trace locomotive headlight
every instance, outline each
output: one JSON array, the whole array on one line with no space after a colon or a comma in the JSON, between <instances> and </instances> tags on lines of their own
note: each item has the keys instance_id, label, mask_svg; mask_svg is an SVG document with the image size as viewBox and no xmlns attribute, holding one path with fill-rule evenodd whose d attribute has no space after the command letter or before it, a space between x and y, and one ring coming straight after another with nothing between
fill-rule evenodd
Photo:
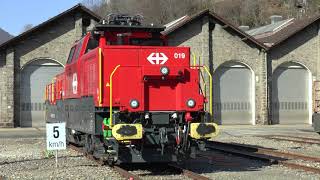
<instances>
[{"instance_id":1,"label":"locomotive headlight","mask_svg":"<svg viewBox=\"0 0 320 180\"><path fill-rule=\"evenodd\" d=\"M190 99L188 100L187 101L187 105L190 109L191 108L195 107L196 103L195 100L191 99Z\"/></svg>"},{"instance_id":2,"label":"locomotive headlight","mask_svg":"<svg viewBox=\"0 0 320 180\"><path fill-rule=\"evenodd\" d=\"M139 103L138 100L134 99L133 98L130 102L131 109L132 107L134 109L139 107Z\"/></svg>"},{"instance_id":3,"label":"locomotive headlight","mask_svg":"<svg viewBox=\"0 0 320 180\"><path fill-rule=\"evenodd\" d=\"M163 67L160 68L160 71L162 75L168 75L169 74L169 70L168 67L163 66Z\"/></svg>"}]
</instances>

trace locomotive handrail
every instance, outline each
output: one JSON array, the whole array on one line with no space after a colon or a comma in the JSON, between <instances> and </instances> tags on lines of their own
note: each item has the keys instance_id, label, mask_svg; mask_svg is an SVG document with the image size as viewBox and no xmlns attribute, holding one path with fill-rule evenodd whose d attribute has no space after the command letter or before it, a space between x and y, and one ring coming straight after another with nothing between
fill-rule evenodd
<instances>
[{"instance_id":1,"label":"locomotive handrail","mask_svg":"<svg viewBox=\"0 0 320 180\"><path fill-rule=\"evenodd\" d=\"M206 67L208 66L203 65L203 67L207 73L209 77L209 94L210 92L209 96L209 100L210 98L209 103L209 111L212 117L213 114L212 111L213 111L212 108L212 87L213 89L212 82L212 76L208 68Z\"/></svg>"},{"instance_id":2,"label":"locomotive handrail","mask_svg":"<svg viewBox=\"0 0 320 180\"><path fill-rule=\"evenodd\" d=\"M198 68L202 68L205 69L205 70L209 77L209 94L210 92L209 97L209 111L211 116L213 115L213 111L212 106L213 108L212 102L213 104L212 95L212 89L213 85L211 84L213 83L212 80L212 76L207 66L203 65L202 66L198 65L196 65L196 55L193 53L192 52L193 58L193 63L194 65L190 67ZM205 81L204 83L204 87L207 87L206 86L206 85ZM206 90L206 88L205 88L205 92Z\"/></svg>"},{"instance_id":3,"label":"locomotive handrail","mask_svg":"<svg viewBox=\"0 0 320 180\"><path fill-rule=\"evenodd\" d=\"M102 52L100 47L98 50L98 56L99 60L98 58L99 68L99 106L103 105L102 104Z\"/></svg>"},{"instance_id":4,"label":"locomotive handrail","mask_svg":"<svg viewBox=\"0 0 320 180\"><path fill-rule=\"evenodd\" d=\"M199 74L201 76L202 82L204 89L204 91L205 93L207 88L206 87L207 85L205 81L201 70ZM198 67L199 68L196 64L196 54L194 53L192 53L193 59L193 66L191 67L195 68ZM202 89L200 85L201 90L202 92ZM200 57L199 60L200 62Z\"/></svg>"},{"instance_id":5,"label":"locomotive handrail","mask_svg":"<svg viewBox=\"0 0 320 180\"><path fill-rule=\"evenodd\" d=\"M52 81L52 88L51 86L52 90L51 94L52 102L53 103L55 103L55 82L56 78L53 78Z\"/></svg>"},{"instance_id":6,"label":"locomotive handrail","mask_svg":"<svg viewBox=\"0 0 320 180\"><path fill-rule=\"evenodd\" d=\"M210 107L209 111L211 115L213 115L212 112L212 106L213 108L212 103L213 103L212 98L212 86L213 88L212 82L213 84L212 80L212 76L207 66L203 65L202 66L198 65L196 66L189 66L192 68L203 68L208 75L209 77L209 94L210 92L209 97L209 109Z\"/></svg>"},{"instance_id":7,"label":"locomotive handrail","mask_svg":"<svg viewBox=\"0 0 320 180\"><path fill-rule=\"evenodd\" d=\"M196 55L193 53L192 52L193 58L193 66L196 66Z\"/></svg>"},{"instance_id":8,"label":"locomotive handrail","mask_svg":"<svg viewBox=\"0 0 320 180\"><path fill-rule=\"evenodd\" d=\"M113 69L112 74L111 72L109 79L110 85L109 89L110 87L110 94L109 92L110 98L109 96L110 110L110 122L109 120L110 124L110 127L112 127L112 114L113 116L112 107L112 102L113 104L112 97L112 89L113 85L112 87L113 83L112 80L113 76L116 71L120 66L121 65L118 65Z\"/></svg>"},{"instance_id":9,"label":"locomotive handrail","mask_svg":"<svg viewBox=\"0 0 320 180\"><path fill-rule=\"evenodd\" d=\"M109 77L110 87L109 86L110 91L109 95L110 95L109 99L110 107L110 111L109 115L110 121L110 127L112 127L112 117L113 113L112 108L113 99L112 101L113 80L112 82L113 76L117 70L120 66L121 65L117 65L113 70ZM208 70L207 66L203 65L204 66L190 66L193 67L200 68L204 68L209 77L209 82L210 86L209 91L209 112L212 117L212 75L210 73L209 68Z\"/></svg>"},{"instance_id":10,"label":"locomotive handrail","mask_svg":"<svg viewBox=\"0 0 320 180\"><path fill-rule=\"evenodd\" d=\"M207 89L207 83L205 82L205 78L203 74L202 70L200 70L200 73L199 73L201 77L204 90L205 93ZM201 86L199 87L201 88ZM201 89L201 90L202 90L203 89Z\"/></svg>"}]
</instances>

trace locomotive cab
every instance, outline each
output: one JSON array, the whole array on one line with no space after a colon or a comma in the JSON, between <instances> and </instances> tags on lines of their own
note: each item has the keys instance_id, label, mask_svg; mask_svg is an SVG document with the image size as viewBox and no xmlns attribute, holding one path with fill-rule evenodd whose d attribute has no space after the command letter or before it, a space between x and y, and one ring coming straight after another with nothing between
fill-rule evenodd
<instances>
[{"instance_id":1,"label":"locomotive cab","mask_svg":"<svg viewBox=\"0 0 320 180\"><path fill-rule=\"evenodd\" d=\"M46 87L46 94L48 109L46 116L47 122L65 121L67 129L67 141L83 146L85 150L98 158L102 158L111 163L167 162L174 162L183 157L194 155L196 149L203 148L204 141L217 135L218 129L212 118L212 97L205 97L204 91L201 87L201 76L205 71L211 77L207 67L190 66L190 47L173 47L167 46L167 39L161 33L164 27L148 26L141 25L141 16L111 15L107 19L96 25L93 31L88 33L72 46L64 72L56 77L54 82ZM205 111L209 104L209 112Z\"/></svg>"}]
</instances>

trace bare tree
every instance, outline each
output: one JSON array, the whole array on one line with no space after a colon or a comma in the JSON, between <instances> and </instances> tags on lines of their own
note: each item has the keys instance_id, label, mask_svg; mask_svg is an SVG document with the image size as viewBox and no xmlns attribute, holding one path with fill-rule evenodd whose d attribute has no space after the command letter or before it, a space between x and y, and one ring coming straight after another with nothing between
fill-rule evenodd
<instances>
[{"instance_id":1,"label":"bare tree","mask_svg":"<svg viewBox=\"0 0 320 180\"><path fill-rule=\"evenodd\" d=\"M22 32L23 32L27 31L33 27L33 25L31 24L27 24L23 26Z\"/></svg>"},{"instance_id":2,"label":"bare tree","mask_svg":"<svg viewBox=\"0 0 320 180\"><path fill-rule=\"evenodd\" d=\"M281 15L285 18L291 18L298 17L302 18L306 16L312 16L319 13L320 5L320 0L305 0L305 11L302 15L300 7L297 6L297 2L302 0L84 0L84 4L103 17L110 13L142 14L146 23L164 24L187 14L191 15L203 9L209 8L235 25L249 25L250 27L254 27L269 24L271 15Z\"/></svg>"},{"instance_id":3,"label":"bare tree","mask_svg":"<svg viewBox=\"0 0 320 180\"><path fill-rule=\"evenodd\" d=\"M213 0L100 0L96 1L92 0L87 0L83 3L88 6L96 12L103 17L110 13L119 13L136 14L140 14L144 16L145 23L165 24L166 23L187 14L191 15L202 9L207 8L207 4Z\"/></svg>"}]
</instances>

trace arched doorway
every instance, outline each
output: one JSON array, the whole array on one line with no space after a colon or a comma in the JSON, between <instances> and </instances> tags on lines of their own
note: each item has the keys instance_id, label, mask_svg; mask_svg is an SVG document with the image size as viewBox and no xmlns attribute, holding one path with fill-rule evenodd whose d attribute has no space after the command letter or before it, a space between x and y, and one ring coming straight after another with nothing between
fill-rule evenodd
<instances>
[{"instance_id":1,"label":"arched doorway","mask_svg":"<svg viewBox=\"0 0 320 180\"><path fill-rule=\"evenodd\" d=\"M214 75L213 99L214 103L214 118L218 124L255 124L255 94L254 73L248 66L242 63L236 62L230 62L222 64L215 72Z\"/></svg>"},{"instance_id":2,"label":"arched doorway","mask_svg":"<svg viewBox=\"0 0 320 180\"><path fill-rule=\"evenodd\" d=\"M311 124L312 98L312 76L310 71L305 67L298 63L292 62L289 62L282 64L274 70L272 78L272 124Z\"/></svg>"},{"instance_id":3,"label":"arched doorway","mask_svg":"<svg viewBox=\"0 0 320 180\"><path fill-rule=\"evenodd\" d=\"M44 113L44 95L45 85L51 82L54 76L59 73L63 71L63 66L55 61L48 59L37 59L27 64L21 69L20 78L20 127L41 127L45 126Z\"/></svg>"}]
</instances>

